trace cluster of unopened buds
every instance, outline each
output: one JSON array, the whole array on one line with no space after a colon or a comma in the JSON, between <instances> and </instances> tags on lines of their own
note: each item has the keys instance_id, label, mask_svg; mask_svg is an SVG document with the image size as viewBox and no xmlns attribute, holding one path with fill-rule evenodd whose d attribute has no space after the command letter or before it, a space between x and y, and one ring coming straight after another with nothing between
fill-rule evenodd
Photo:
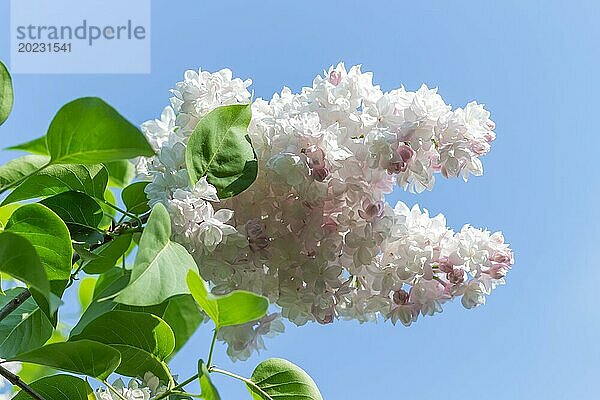
<instances>
[{"instance_id":1,"label":"cluster of unopened buds","mask_svg":"<svg viewBox=\"0 0 600 400\"><path fill-rule=\"evenodd\" d=\"M149 400L166 392L167 387L161 385L158 377L154 376L151 372L147 372L142 379L131 378L127 386L120 377L109 387L96 389L96 398L99 400L120 400L124 399L129 400Z\"/></svg>"},{"instance_id":2,"label":"cluster of unopened buds","mask_svg":"<svg viewBox=\"0 0 600 400\"><path fill-rule=\"evenodd\" d=\"M146 190L152 204L163 202L171 214L175 239L187 247L197 260L202 276L210 282L213 292L221 295L236 289L246 289L267 296L281 311L246 326L225 328L219 334L228 343L230 357L241 360L263 345L262 336L282 331L281 315L299 326L311 321L328 324L339 318L367 321L381 318L409 325L421 315L431 315L442 310L442 304L458 296L467 309L480 305L496 286L504 283L504 277L513 263L513 256L501 233L493 233L466 225L457 233L447 227L444 215L433 216L416 206L410 208L400 201L394 208L384 200L396 185L417 193L433 187L437 173L449 178L483 174L480 157L488 152L495 137L494 124L483 106L474 102L453 110L435 90L423 86L413 93L402 88L384 92L372 83L372 74L340 64L315 78L311 86L296 94L286 87L269 101L258 99L252 105L252 119L248 131L260 164L258 178L249 189L235 197L219 201L215 189L205 178L191 185L185 166L185 146L199 119L218 106L250 102L249 80L234 79L229 69L214 73L189 71L172 91L171 105L165 108L160 119L147 122L141 127L158 155L138 162L138 172L151 181Z\"/></svg>"}]
</instances>

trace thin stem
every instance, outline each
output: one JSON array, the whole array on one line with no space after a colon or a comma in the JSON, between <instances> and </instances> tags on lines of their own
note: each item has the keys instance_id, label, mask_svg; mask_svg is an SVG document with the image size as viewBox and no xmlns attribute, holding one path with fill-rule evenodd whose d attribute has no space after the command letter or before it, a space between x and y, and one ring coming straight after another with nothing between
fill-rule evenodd
<instances>
[{"instance_id":1,"label":"thin stem","mask_svg":"<svg viewBox=\"0 0 600 400\"><path fill-rule=\"evenodd\" d=\"M1 321L18 308L22 304L31 297L31 292L26 289L6 304L0 311L0 321Z\"/></svg>"},{"instance_id":2,"label":"thin stem","mask_svg":"<svg viewBox=\"0 0 600 400\"><path fill-rule=\"evenodd\" d=\"M217 326L214 331L209 353L207 362L207 366L210 367L211 365L214 349L218 333L219 329Z\"/></svg>"},{"instance_id":3,"label":"thin stem","mask_svg":"<svg viewBox=\"0 0 600 400\"><path fill-rule=\"evenodd\" d=\"M114 209L122 214L127 216L137 221L139 227L143 225L142 221L137 215L127 212L129 211L124 210L108 201L104 200L102 200L103 203L108 206Z\"/></svg>"},{"instance_id":4,"label":"thin stem","mask_svg":"<svg viewBox=\"0 0 600 400\"><path fill-rule=\"evenodd\" d=\"M46 400L29 386L21 380L21 378L14 374L10 371L0 365L0 375L4 376L12 385L19 387L22 391L26 393L32 398L36 400Z\"/></svg>"},{"instance_id":5,"label":"thin stem","mask_svg":"<svg viewBox=\"0 0 600 400\"><path fill-rule=\"evenodd\" d=\"M107 380L102 381L102 383L106 385L109 389L111 391L117 395L121 400L127 400L124 396L117 391Z\"/></svg>"},{"instance_id":6,"label":"thin stem","mask_svg":"<svg viewBox=\"0 0 600 400\"><path fill-rule=\"evenodd\" d=\"M15 181L4 187L0 189L0 196L8 190L19 185L27 179L33 175L38 173L50 166L50 163L48 163L43 166Z\"/></svg>"},{"instance_id":7,"label":"thin stem","mask_svg":"<svg viewBox=\"0 0 600 400\"><path fill-rule=\"evenodd\" d=\"M209 368L209 372L213 372L225 375L241 381L245 383L250 386L261 394L264 398L269 400L273 400L273 398L261 388L253 381L249 379L236 374L213 366Z\"/></svg>"},{"instance_id":8,"label":"thin stem","mask_svg":"<svg viewBox=\"0 0 600 400\"><path fill-rule=\"evenodd\" d=\"M197 379L198 379L199 375L197 374L187 379L183 382L179 384L178 384L171 389L168 390L154 399L152 400L159 400L163 399L180 390Z\"/></svg>"}]
</instances>

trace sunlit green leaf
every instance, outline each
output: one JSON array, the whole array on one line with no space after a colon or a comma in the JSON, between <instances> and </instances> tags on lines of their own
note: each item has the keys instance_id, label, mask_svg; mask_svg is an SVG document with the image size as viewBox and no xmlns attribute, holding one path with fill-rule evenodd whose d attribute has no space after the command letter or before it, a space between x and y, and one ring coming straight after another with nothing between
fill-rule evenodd
<instances>
[{"instance_id":1,"label":"sunlit green leaf","mask_svg":"<svg viewBox=\"0 0 600 400\"><path fill-rule=\"evenodd\" d=\"M158 317L147 313L124 311L111 311L90 322L79 334L72 336L70 340L76 341L83 339L89 339L109 345L121 353L121 363L115 372L128 376L143 376L144 372L150 371L164 381L168 381L170 373L164 361L173 351L175 347L175 338L173 332L167 323Z\"/></svg>"},{"instance_id":2,"label":"sunlit green leaf","mask_svg":"<svg viewBox=\"0 0 600 400\"><path fill-rule=\"evenodd\" d=\"M82 312L86 310L88 306L92 303L93 297L93 292L97 279L93 277L86 277L79 281L78 293L78 297Z\"/></svg>"},{"instance_id":3,"label":"sunlit green leaf","mask_svg":"<svg viewBox=\"0 0 600 400\"><path fill-rule=\"evenodd\" d=\"M251 118L251 104L238 104L219 107L209 113L200 120L189 140L186 150L186 165L190 176L191 182L196 183L202 176L207 176L208 182L215 186L221 199L237 195L249 187L256 179L258 168L256 157L247 131Z\"/></svg>"},{"instance_id":4,"label":"sunlit green leaf","mask_svg":"<svg viewBox=\"0 0 600 400\"><path fill-rule=\"evenodd\" d=\"M69 232L65 224L53 211L41 204L27 204L14 211L6 226L6 231L12 232L26 238L33 246L45 270L49 280L66 280L70 277L72 266L72 258L73 252Z\"/></svg>"},{"instance_id":5,"label":"sunlit green leaf","mask_svg":"<svg viewBox=\"0 0 600 400\"><path fill-rule=\"evenodd\" d=\"M44 365L68 372L86 375L97 378L101 380L106 379L118 366L120 362L120 353L116 350L109 346L101 343L88 340L81 340L74 342L66 342L49 344L34 350L24 353L12 358L11 360L27 362Z\"/></svg>"},{"instance_id":6,"label":"sunlit green leaf","mask_svg":"<svg viewBox=\"0 0 600 400\"><path fill-rule=\"evenodd\" d=\"M136 182L123 189L121 195L123 202L126 206L128 211L134 214L142 214L151 210L148 204L148 199L146 194L144 190L149 183L150 182Z\"/></svg>"},{"instance_id":7,"label":"sunlit green leaf","mask_svg":"<svg viewBox=\"0 0 600 400\"><path fill-rule=\"evenodd\" d=\"M45 156L35 155L28 155L22 157L16 158L1 166L0 167L0 188L4 187L19 181L22 179L38 170L48 163L49 158Z\"/></svg>"},{"instance_id":8,"label":"sunlit green leaf","mask_svg":"<svg viewBox=\"0 0 600 400\"><path fill-rule=\"evenodd\" d=\"M47 135L47 148L53 164L95 164L134 158L140 156L153 156L154 152L139 129L124 118L112 107L99 98L88 97L75 100L62 107L51 122Z\"/></svg>"},{"instance_id":9,"label":"sunlit green leaf","mask_svg":"<svg viewBox=\"0 0 600 400\"><path fill-rule=\"evenodd\" d=\"M25 283L31 288L37 291L45 297L49 299L50 291L50 286L46 272L32 244L25 238L13 232L4 231L0 233L0 270Z\"/></svg>"},{"instance_id":10,"label":"sunlit green leaf","mask_svg":"<svg viewBox=\"0 0 600 400\"><path fill-rule=\"evenodd\" d=\"M104 164L107 169L109 173L109 185L119 188L122 188L128 185L135 176L135 167L130 161L126 160L118 160L120 161L115 161Z\"/></svg>"},{"instance_id":11,"label":"sunlit green leaf","mask_svg":"<svg viewBox=\"0 0 600 400\"><path fill-rule=\"evenodd\" d=\"M14 96L11 76L10 75L5 65L0 61L0 125L2 125L6 120L11 112L13 106Z\"/></svg>"},{"instance_id":12,"label":"sunlit green leaf","mask_svg":"<svg viewBox=\"0 0 600 400\"><path fill-rule=\"evenodd\" d=\"M7 150L12 150L23 151L39 155L48 155L46 143L46 135L41 137L37 138L30 141L13 146L7 148Z\"/></svg>"},{"instance_id":13,"label":"sunlit green leaf","mask_svg":"<svg viewBox=\"0 0 600 400\"><path fill-rule=\"evenodd\" d=\"M80 378L70 375L56 375L44 377L28 385L46 400L96 400L96 397L88 382ZM33 398L21 390L12 400L29 400Z\"/></svg>"},{"instance_id":14,"label":"sunlit green leaf","mask_svg":"<svg viewBox=\"0 0 600 400\"><path fill-rule=\"evenodd\" d=\"M259 319L265 315L268 309L268 299L250 292L238 290L224 296L215 296L208 291L206 284L196 272L190 271L187 276L187 282L192 295L196 301L204 311L215 323L218 328L225 326L238 325Z\"/></svg>"},{"instance_id":15,"label":"sunlit green leaf","mask_svg":"<svg viewBox=\"0 0 600 400\"><path fill-rule=\"evenodd\" d=\"M315 382L303 369L284 359L273 358L262 362L257 366L252 375L251 380L262 390L258 390L250 385L247 386L254 400L296 400L300 399L305 400L323 400L322 396Z\"/></svg>"},{"instance_id":16,"label":"sunlit green leaf","mask_svg":"<svg viewBox=\"0 0 600 400\"><path fill-rule=\"evenodd\" d=\"M0 321L0 358L10 358L16 355L39 347L45 343L52 335L53 327L46 317L39 308L34 299L31 297L17 307L12 313ZM0 296L0 308L4 307L10 301L26 289L21 288L14 288L6 291L5 296Z\"/></svg>"},{"instance_id":17,"label":"sunlit green leaf","mask_svg":"<svg viewBox=\"0 0 600 400\"><path fill-rule=\"evenodd\" d=\"M108 180L108 173L105 167L101 165L52 165L31 176L13 190L1 204L4 205L18 201L39 198L43 198L70 191L81 192L98 199L103 199Z\"/></svg>"},{"instance_id":18,"label":"sunlit green leaf","mask_svg":"<svg viewBox=\"0 0 600 400\"><path fill-rule=\"evenodd\" d=\"M141 238L134 265L131 274L131 279L128 286L116 296L115 301L124 304L140 306L146 306L160 304L169 298L177 295L189 293L185 280L188 270L196 270L196 265L194 260L184 247L170 240L171 234L171 224L168 212L162 204L157 204L152 211Z\"/></svg>"},{"instance_id":19,"label":"sunlit green leaf","mask_svg":"<svg viewBox=\"0 0 600 400\"><path fill-rule=\"evenodd\" d=\"M198 360L198 372L199 380L201 391L202 398L206 400L221 400L220 396L216 388L210 379L210 375L206 365L203 360Z\"/></svg>"}]
</instances>

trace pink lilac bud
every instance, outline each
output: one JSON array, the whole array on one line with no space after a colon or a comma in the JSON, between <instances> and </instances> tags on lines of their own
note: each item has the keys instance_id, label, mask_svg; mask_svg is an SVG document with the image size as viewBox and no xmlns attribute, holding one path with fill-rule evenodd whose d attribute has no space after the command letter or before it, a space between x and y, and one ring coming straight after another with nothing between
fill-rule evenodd
<instances>
[{"instance_id":1,"label":"pink lilac bud","mask_svg":"<svg viewBox=\"0 0 600 400\"><path fill-rule=\"evenodd\" d=\"M465 273L462 269L456 268L454 268L451 272L447 273L446 277L447 277L448 281L453 284L461 284L464 282L465 278Z\"/></svg>"},{"instance_id":2,"label":"pink lilac bud","mask_svg":"<svg viewBox=\"0 0 600 400\"><path fill-rule=\"evenodd\" d=\"M441 271L445 273L449 273L453 272L454 267L452 263L449 261L447 257L442 257L438 262L439 267Z\"/></svg>"},{"instance_id":3,"label":"pink lilac bud","mask_svg":"<svg viewBox=\"0 0 600 400\"><path fill-rule=\"evenodd\" d=\"M401 144L395 151L396 155L388 165L387 170L389 174L397 174L407 171L408 167L410 161L414 155L414 150L409 146L405 144Z\"/></svg>"},{"instance_id":4,"label":"pink lilac bud","mask_svg":"<svg viewBox=\"0 0 600 400\"><path fill-rule=\"evenodd\" d=\"M310 170L310 173L316 181L322 182L326 179L330 172L325 159L325 154L323 150L315 146L311 146L308 148L303 150L303 152L307 158L307 163Z\"/></svg>"},{"instance_id":5,"label":"pink lilac bud","mask_svg":"<svg viewBox=\"0 0 600 400\"><path fill-rule=\"evenodd\" d=\"M491 277L495 279L501 279L505 277L508 272L510 268L508 265L504 264L495 264L486 271L484 272L487 274Z\"/></svg>"},{"instance_id":6,"label":"pink lilac bud","mask_svg":"<svg viewBox=\"0 0 600 400\"><path fill-rule=\"evenodd\" d=\"M402 160L406 163L412 158L414 154L414 151L410 146L403 144L396 149L396 153L400 156Z\"/></svg>"},{"instance_id":7,"label":"pink lilac bud","mask_svg":"<svg viewBox=\"0 0 600 400\"><path fill-rule=\"evenodd\" d=\"M513 263L512 254L513 253L507 252L509 253L496 252L488 259L491 261L496 263L509 265Z\"/></svg>"},{"instance_id":8,"label":"pink lilac bud","mask_svg":"<svg viewBox=\"0 0 600 400\"><path fill-rule=\"evenodd\" d=\"M404 290L401 289L396 291L393 294L393 300L395 304L400 305L407 304L409 299L409 293Z\"/></svg>"},{"instance_id":9,"label":"pink lilac bud","mask_svg":"<svg viewBox=\"0 0 600 400\"><path fill-rule=\"evenodd\" d=\"M247 222L245 226L248 241L250 247L252 251L258 251L266 248L269 244L269 239L265 232L265 228L264 224L260 221L256 219L252 219Z\"/></svg>"},{"instance_id":10,"label":"pink lilac bud","mask_svg":"<svg viewBox=\"0 0 600 400\"><path fill-rule=\"evenodd\" d=\"M338 225L334 219L328 216L325 220L322 226L323 232L326 234L330 234L337 233L338 231Z\"/></svg>"},{"instance_id":11,"label":"pink lilac bud","mask_svg":"<svg viewBox=\"0 0 600 400\"><path fill-rule=\"evenodd\" d=\"M379 220L383 216L384 208L384 201L379 201L372 203L368 200L364 200L362 205L364 209L358 211L360 217L368 221L372 221Z\"/></svg>"},{"instance_id":12,"label":"pink lilac bud","mask_svg":"<svg viewBox=\"0 0 600 400\"><path fill-rule=\"evenodd\" d=\"M329 82L335 86L337 86L341 81L342 76L341 73L334 70L335 71L331 71L329 75Z\"/></svg>"}]
</instances>

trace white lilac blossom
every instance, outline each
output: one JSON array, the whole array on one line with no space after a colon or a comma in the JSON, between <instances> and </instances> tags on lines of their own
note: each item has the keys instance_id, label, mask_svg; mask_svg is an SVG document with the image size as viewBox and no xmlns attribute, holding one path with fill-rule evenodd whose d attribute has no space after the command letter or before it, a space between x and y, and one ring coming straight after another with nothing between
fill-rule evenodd
<instances>
[{"instance_id":1,"label":"white lilac blossom","mask_svg":"<svg viewBox=\"0 0 600 400\"><path fill-rule=\"evenodd\" d=\"M143 379L131 379L126 387L123 380L119 378L112 385L112 390L108 388L99 388L96 392L96 396L98 400L120 400L124 398L128 400L148 400L161 394L167 390L166 386L161 385L158 378L150 372L146 372ZM117 390L118 394L114 393L113 389Z\"/></svg>"},{"instance_id":2,"label":"white lilac blossom","mask_svg":"<svg viewBox=\"0 0 600 400\"><path fill-rule=\"evenodd\" d=\"M386 93L372 83L372 74L340 64L314 79L312 85L295 94L286 87L269 101L258 99L253 104L249 131L259 162L259 174L255 183L240 195L218 202L215 189L205 179L192 186L184 162L186 143L199 119L218 106L250 102L249 80L233 79L229 69L215 73L188 71L172 92L171 105L163 111L161 119L144 123L142 128L158 155L139 162L138 172L152 181L146 189L151 205L160 202L168 206L173 222L174 238L188 248L198 262L201 275L211 283L214 293L223 294L239 288L265 295L280 308L280 315L298 325L313 321L325 324L341 318L371 321L379 317L408 326L419 317L442 311L442 304L458 296L466 308L478 307L503 279L513 263L513 255L501 234L466 226L456 233L447 227L443 215L432 216L417 206L410 208L400 201L393 209L384 198L397 185L413 192L433 189L436 174L449 178L483 174L480 158L488 152L495 136L489 112L475 102L453 110L435 90L423 86L414 93L401 87ZM263 346L261 335L283 330L273 314L258 322L221 331L220 338L229 343L229 355L235 359L245 358Z\"/></svg>"}]
</instances>

